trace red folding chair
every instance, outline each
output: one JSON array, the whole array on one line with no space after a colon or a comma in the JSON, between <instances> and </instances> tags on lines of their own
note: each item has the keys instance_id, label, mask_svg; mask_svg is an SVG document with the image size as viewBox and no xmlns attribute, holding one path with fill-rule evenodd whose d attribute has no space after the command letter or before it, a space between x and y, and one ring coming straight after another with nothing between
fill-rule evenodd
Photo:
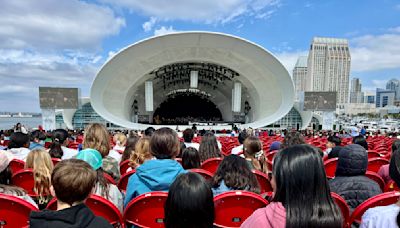
<instances>
[{"instance_id":1,"label":"red folding chair","mask_svg":"<svg viewBox=\"0 0 400 228\"><path fill-rule=\"evenodd\" d=\"M333 178L335 177L336 167L337 169L338 158L333 158L326 160L324 163L325 170L326 172L326 176L329 178Z\"/></svg>"},{"instance_id":2,"label":"red folding chair","mask_svg":"<svg viewBox=\"0 0 400 228\"><path fill-rule=\"evenodd\" d=\"M36 197L38 196L36 192L35 194L34 187L34 177L33 170L31 169L23 169L13 174L11 180L12 184L19 187L24 189L27 193L28 195L32 197Z\"/></svg>"},{"instance_id":3,"label":"red folding chair","mask_svg":"<svg viewBox=\"0 0 400 228\"><path fill-rule=\"evenodd\" d=\"M384 192L396 191L400 191L400 189L397 185L393 180L391 180L385 185Z\"/></svg>"},{"instance_id":4,"label":"red folding chair","mask_svg":"<svg viewBox=\"0 0 400 228\"><path fill-rule=\"evenodd\" d=\"M210 180L213 176L213 174L205 170L201 169L191 169L188 171L200 174L205 180Z\"/></svg>"},{"instance_id":5,"label":"red folding chair","mask_svg":"<svg viewBox=\"0 0 400 228\"><path fill-rule=\"evenodd\" d=\"M368 159L375 158L380 158L381 156L378 152L370 151L368 151Z\"/></svg>"},{"instance_id":6,"label":"red folding chair","mask_svg":"<svg viewBox=\"0 0 400 228\"><path fill-rule=\"evenodd\" d=\"M128 160L126 160L121 163L119 169L120 167L120 173L121 175L125 174L130 167L129 164L130 161Z\"/></svg>"},{"instance_id":7,"label":"red folding chair","mask_svg":"<svg viewBox=\"0 0 400 228\"><path fill-rule=\"evenodd\" d=\"M366 176L371 179L378 183L378 184L380 187L382 191L383 192L385 188L385 183L381 176L380 176L376 173L375 172L367 171L365 175Z\"/></svg>"},{"instance_id":8,"label":"red folding chair","mask_svg":"<svg viewBox=\"0 0 400 228\"><path fill-rule=\"evenodd\" d=\"M0 227L4 228L25 227L29 227L29 218L31 211L39 211L36 207L30 203L18 197L4 194L0 193Z\"/></svg>"},{"instance_id":9,"label":"red folding chair","mask_svg":"<svg viewBox=\"0 0 400 228\"><path fill-rule=\"evenodd\" d=\"M116 184L116 183L112 176L107 173L103 171L103 175L106 180L111 184L117 185Z\"/></svg>"},{"instance_id":10,"label":"red folding chair","mask_svg":"<svg viewBox=\"0 0 400 228\"><path fill-rule=\"evenodd\" d=\"M118 185L118 187L121 191L125 192L127 187L128 181L131 175L133 175L136 171L137 170L133 170L131 171L130 171L122 175L119 181L117 187Z\"/></svg>"},{"instance_id":11,"label":"red folding chair","mask_svg":"<svg viewBox=\"0 0 400 228\"><path fill-rule=\"evenodd\" d=\"M272 162L275 156L278 151L279 150L275 150L271 151L267 153L266 152L266 156L267 160Z\"/></svg>"},{"instance_id":12,"label":"red folding chair","mask_svg":"<svg viewBox=\"0 0 400 228\"><path fill-rule=\"evenodd\" d=\"M164 205L166 200L168 196L168 192L149 192L151 193L146 193L139 196L133 199L127 206L124 212L123 220L128 223L137 226L145 228L164 228Z\"/></svg>"},{"instance_id":13,"label":"red folding chair","mask_svg":"<svg viewBox=\"0 0 400 228\"><path fill-rule=\"evenodd\" d=\"M25 162L21 160L15 159L14 159L10 161L9 165L10 169L13 174L19 171L24 169L25 165Z\"/></svg>"},{"instance_id":14,"label":"red folding chair","mask_svg":"<svg viewBox=\"0 0 400 228\"><path fill-rule=\"evenodd\" d=\"M400 196L400 192L396 192L392 191L394 192L389 192L380 194L370 198L365 201L356 208L353 212L348 223L351 224L354 222L361 224L361 218L365 211L371 208L379 206L385 206L396 203L398 200Z\"/></svg>"},{"instance_id":15,"label":"red folding chair","mask_svg":"<svg viewBox=\"0 0 400 228\"><path fill-rule=\"evenodd\" d=\"M102 217L115 227L125 227L125 224L122 215L117 207L110 201L100 196L92 194L85 201L85 203L96 216L98 216ZM48 204L46 208L46 209L51 210L57 210L57 199L53 198Z\"/></svg>"},{"instance_id":16,"label":"red folding chair","mask_svg":"<svg viewBox=\"0 0 400 228\"><path fill-rule=\"evenodd\" d=\"M368 165L367 170L370 171L377 173L382 165L385 165L390 163L389 160L382 158L370 158L372 159L368 159Z\"/></svg>"},{"instance_id":17,"label":"red folding chair","mask_svg":"<svg viewBox=\"0 0 400 228\"><path fill-rule=\"evenodd\" d=\"M342 226L346 228L349 227L349 222L348 224L350 217L350 211L349 207L344 199L339 195L333 192L331 192L331 196L334 201L336 204L340 209L342 213L344 226Z\"/></svg>"},{"instance_id":18,"label":"red folding chair","mask_svg":"<svg viewBox=\"0 0 400 228\"><path fill-rule=\"evenodd\" d=\"M209 159L208 159L202 163L201 168L213 174L215 173L218 168L219 164L221 163L223 159L221 158L211 158Z\"/></svg>"},{"instance_id":19,"label":"red folding chair","mask_svg":"<svg viewBox=\"0 0 400 228\"><path fill-rule=\"evenodd\" d=\"M229 191L218 195L214 198L215 212L215 216L214 225L217 227L239 227L256 209L264 207L268 204L268 201L263 198L259 195L251 192L241 191Z\"/></svg>"},{"instance_id":20,"label":"red folding chair","mask_svg":"<svg viewBox=\"0 0 400 228\"><path fill-rule=\"evenodd\" d=\"M261 194L268 192L272 192L273 190L270 182L267 175L262 172L261 172L257 170L252 170L253 174L255 174L256 177L260 186Z\"/></svg>"},{"instance_id":21,"label":"red folding chair","mask_svg":"<svg viewBox=\"0 0 400 228\"><path fill-rule=\"evenodd\" d=\"M56 166L59 161L60 163L61 159L57 158L51 158L53 165Z\"/></svg>"}]
</instances>

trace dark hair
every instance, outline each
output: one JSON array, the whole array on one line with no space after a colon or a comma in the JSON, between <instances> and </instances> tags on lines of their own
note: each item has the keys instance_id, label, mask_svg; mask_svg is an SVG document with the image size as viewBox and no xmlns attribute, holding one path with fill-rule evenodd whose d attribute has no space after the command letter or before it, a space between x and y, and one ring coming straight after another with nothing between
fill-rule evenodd
<instances>
[{"instance_id":1,"label":"dark hair","mask_svg":"<svg viewBox=\"0 0 400 228\"><path fill-rule=\"evenodd\" d=\"M39 130L35 130L31 132L30 137L30 141L34 141L35 139L44 140L46 139L46 135L41 131Z\"/></svg>"},{"instance_id":2,"label":"dark hair","mask_svg":"<svg viewBox=\"0 0 400 228\"><path fill-rule=\"evenodd\" d=\"M11 183L11 179L12 175L10 166L9 166L6 168L1 172L0 173L0 184L9 185Z\"/></svg>"},{"instance_id":3,"label":"dark hair","mask_svg":"<svg viewBox=\"0 0 400 228\"><path fill-rule=\"evenodd\" d=\"M245 140L248 136L247 132L245 131L241 131L238 136L238 140L240 144L243 144Z\"/></svg>"},{"instance_id":4,"label":"dark hair","mask_svg":"<svg viewBox=\"0 0 400 228\"><path fill-rule=\"evenodd\" d=\"M208 228L213 227L214 217L214 210L213 195L209 186L202 176L196 173L188 172L188 173L179 175L169 188L168 197L164 206L165 220L164 220L166 228Z\"/></svg>"},{"instance_id":5,"label":"dark hair","mask_svg":"<svg viewBox=\"0 0 400 228\"><path fill-rule=\"evenodd\" d=\"M120 163L129 159L130 159L130 157L135 148L136 143L138 142L139 138L137 135L135 135L127 138L127 140L124 152L123 152Z\"/></svg>"},{"instance_id":6,"label":"dark hair","mask_svg":"<svg viewBox=\"0 0 400 228\"><path fill-rule=\"evenodd\" d=\"M353 144L357 144L363 147L367 150L368 150L368 144L365 138L363 137L365 136L360 135L359 136L355 136L353 139Z\"/></svg>"},{"instance_id":7,"label":"dark hair","mask_svg":"<svg viewBox=\"0 0 400 228\"><path fill-rule=\"evenodd\" d=\"M156 130L152 127L148 127L144 132L145 136L151 137L155 131Z\"/></svg>"},{"instance_id":8,"label":"dark hair","mask_svg":"<svg viewBox=\"0 0 400 228\"><path fill-rule=\"evenodd\" d=\"M155 158L159 159L169 159L175 157L179 152L179 140L177 134L172 129L164 127L159 129L155 131L150 140L150 151Z\"/></svg>"},{"instance_id":9,"label":"dark hair","mask_svg":"<svg viewBox=\"0 0 400 228\"><path fill-rule=\"evenodd\" d=\"M327 140L329 140L327 141L335 144L335 146L340 146L341 144L341 140L338 136L332 135L330 136L329 136Z\"/></svg>"},{"instance_id":10,"label":"dark hair","mask_svg":"<svg viewBox=\"0 0 400 228\"><path fill-rule=\"evenodd\" d=\"M61 158L63 155L63 151L61 147L68 138L68 133L66 130L62 129L57 129L53 131L52 136L52 144L51 144L49 152L51 157L54 158Z\"/></svg>"},{"instance_id":11,"label":"dark hair","mask_svg":"<svg viewBox=\"0 0 400 228\"><path fill-rule=\"evenodd\" d=\"M16 148L29 147L30 140L28 135L21 132L13 132L10 137L10 141L8 145L8 149Z\"/></svg>"},{"instance_id":12,"label":"dark hair","mask_svg":"<svg viewBox=\"0 0 400 228\"><path fill-rule=\"evenodd\" d=\"M273 170L273 177L276 183L275 195L273 201L282 203L286 210L286 228L303 227L342 227L343 224L341 212L331 198L329 185L326 176L322 160L316 149L308 145L296 145L282 150L275 156Z\"/></svg>"},{"instance_id":13,"label":"dark hair","mask_svg":"<svg viewBox=\"0 0 400 228\"><path fill-rule=\"evenodd\" d=\"M247 137L243 144L244 152L246 159L251 159L252 167L253 165L254 169L261 170L261 168L262 168L260 163L256 157L257 153L263 152L262 151L262 143L260 139L258 137L254 136L250 136L248 137Z\"/></svg>"},{"instance_id":14,"label":"dark hair","mask_svg":"<svg viewBox=\"0 0 400 228\"><path fill-rule=\"evenodd\" d=\"M282 143L280 148L283 149L287 148L291 146L301 144L305 144L305 141L303 136L300 132L292 131L285 134L285 137Z\"/></svg>"},{"instance_id":15,"label":"dark hair","mask_svg":"<svg viewBox=\"0 0 400 228\"><path fill-rule=\"evenodd\" d=\"M188 128L187 129L183 131L183 136L184 142L191 142L193 140L194 136L194 131L192 129Z\"/></svg>"},{"instance_id":16,"label":"dark hair","mask_svg":"<svg viewBox=\"0 0 400 228\"><path fill-rule=\"evenodd\" d=\"M206 132L202 137L202 138L199 149L199 153L201 161L202 162L210 158L219 157L221 157L221 153L219 148L218 145L217 140L215 136L212 132Z\"/></svg>"},{"instance_id":17,"label":"dark hair","mask_svg":"<svg viewBox=\"0 0 400 228\"><path fill-rule=\"evenodd\" d=\"M200 157L198 152L196 148L190 147L183 149L182 158L182 167L185 169L199 168L201 166Z\"/></svg>"},{"instance_id":18,"label":"dark hair","mask_svg":"<svg viewBox=\"0 0 400 228\"><path fill-rule=\"evenodd\" d=\"M392 144L392 152L396 151L396 150L400 149L400 139L397 139L393 141Z\"/></svg>"},{"instance_id":19,"label":"dark hair","mask_svg":"<svg viewBox=\"0 0 400 228\"><path fill-rule=\"evenodd\" d=\"M255 176L252 172L246 160L236 155L229 155L223 159L212 179L212 187L216 188L220 186L221 181L224 181L225 185L230 188L236 190L242 190L251 191L256 193L260 193L260 189L259 184Z\"/></svg>"},{"instance_id":20,"label":"dark hair","mask_svg":"<svg viewBox=\"0 0 400 228\"><path fill-rule=\"evenodd\" d=\"M96 179L96 173L93 169L89 164L82 160L75 159L61 160L55 167L51 176L51 180L57 199L72 206L73 203L80 202L86 199L91 192L95 185Z\"/></svg>"}]
</instances>

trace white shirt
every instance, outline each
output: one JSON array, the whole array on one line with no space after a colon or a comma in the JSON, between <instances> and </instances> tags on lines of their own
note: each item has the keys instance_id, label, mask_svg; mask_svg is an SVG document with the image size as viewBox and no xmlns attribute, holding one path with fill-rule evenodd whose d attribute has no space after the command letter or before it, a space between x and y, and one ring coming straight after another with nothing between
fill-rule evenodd
<instances>
[{"instance_id":1,"label":"white shirt","mask_svg":"<svg viewBox=\"0 0 400 228\"><path fill-rule=\"evenodd\" d=\"M398 227L396 222L397 216L400 210L400 207L395 204L390 204L392 205L384 206L380 206L368 209L364 214L362 217L362 220L360 228L384 228L388 227L393 228Z\"/></svg>"},{"instance_id":2,"label":"white shirt","mask_svg":"<svg viewBox=\"0 0 400 228\"><path fill-rule=\"evenodd\" d=\"M232 148L231 153L231 154L235 154L236 155L243 151L243 145L239 145L239 146Z\"/></svg>"},{"instance_id":3,"label":"white shirt","mask_svg":"<svg viewBox=\"0 0 400 228\"><path fill-rule=\"evenodd\" d=\"M61 146L63 152L63 156L60 158L63 160L70 159L78 154L78 151L74 149L68 148L64 146Z\"/></svg>"},{"instance_id":4,"label":"white shirt","mask_svg":"<svg viewBox=\"0 0 400 228\"><path fill-rule=\"evenodd\" d=\"M122 156L119 152L114 150L110 150L108 156L112 157L113 158L119 162L117 163L120 163Z\"/></svg>"},{"instance_id":5,"label":"white shirt","mask_svg":"<svg viewBox=\"0 0 400 228\"><path fill-rule=\"evenodd\" d=\"M120 211L122 214L123 210L123 196L121 192L119 190L116 185L110 184L109 185L109 190L108 195L109 193L109 197L107 200L111 201ZM95 194L101 196L102 196L103 191L102 193L99 183L96 184L96 189Z\"/></svg>"},{"instance_id":6,"label":"white shirt","mask_svg":"<svg viewBox=\"0 0 400 228\"><path fill-rule=\"evenodd\" d=\"M14 159L22 160L25 161L28 154L29 154L30 150L27 148L21 147L23 148L14 148L7 150L11 153L12 153Z\"/></svg>"},{"instance_id":7,"label":"white shirt","mask_svg":"<svg viewBox=\"0 0 400 228\"><path fill-rule=\"evenodd\" d=\"M195 148L195 149L199 150L199 148L200 144L191 142L190 143L186 142L184 142L184 143L186 147L186 148L191 147Z\"/></svg>"}]
</instances>

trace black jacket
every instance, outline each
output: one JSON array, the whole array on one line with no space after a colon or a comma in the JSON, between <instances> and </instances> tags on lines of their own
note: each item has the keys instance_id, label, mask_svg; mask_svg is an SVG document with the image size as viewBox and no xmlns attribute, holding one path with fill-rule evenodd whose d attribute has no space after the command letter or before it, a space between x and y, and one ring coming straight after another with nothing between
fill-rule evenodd
<instances>
[{"instance_id":1,"label":"black jacket","mask_svg":"<svg viewBox=\"0 0 400 228\"><path fill-rule=\"evenodd\" d=\"M106 220L100 217L96 217L88 207L84 204L80 204L63 210L57 211L46 210L34 212L36 211L31 212L30 219L30 228L46 228L50 227L63 228L63 227L74 228L90 227L97 228L107 228L112 227Z\"/></svg>"},{"instance_id":2,"label":"black jacket","mask_svg":"<svg viewBox=\"0 0 400 228\"><path fill-rule=\"evenodd\" d=\"M335 178L329 181L331 191L332 191L340 195L345 199L351 210L353 210L360 204L369 198L382 193L382 192L378 184L374 181L365 176L367 168L368 162L368 158L367 151L361 146L356 144L352 144L345 147L340 151L339 156L338 163L336 171Z\"/></svg>"},{"instance_id":3,"label":"black jacket","mask_svg":"<svg viewBox=\"0 0 400 228\"><path fill-rule=\"evenodd\" d=\"M339 157L339 151L344 147L340 146L336 146L334 147L333 147L331 151L328 155L328 159Z\"/></svg>"}]
</instances>

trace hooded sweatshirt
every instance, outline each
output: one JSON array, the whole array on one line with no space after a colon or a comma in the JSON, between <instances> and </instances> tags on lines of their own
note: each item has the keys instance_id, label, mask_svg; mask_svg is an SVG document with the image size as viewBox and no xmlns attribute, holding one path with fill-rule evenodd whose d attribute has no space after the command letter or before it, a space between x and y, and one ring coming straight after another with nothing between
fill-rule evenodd
<instances>
[{"instance_id":1,"label":"hooded sweatshirt","mask_svg":"<svg viewBox=\"0 0 400 228\"><path fill-rule=\"evenodd\" d=\"M368 158L367 151L361 146L356 144L352 144L344 147L339 153L338 162L335 176L336 177L329 182L331 190L344 198L352 211L360 204L369 198L382 193L379 184L365 176L368 163Z\"/></svg>"},{"instance_id":2,"label":"hooded sweatshirt","mask_svg":"<svg viewBox=\"0 0 400 228\"><path fill-rule=\"evenodd\" d=\"M256 227L271 228L284 228L286 225L286 212L284 206L279 202L273 202L269 204L264 208L257 209L251 216L247 218L243 224L240 226L243 228L252 228Z\"/></svg>"},{"instance_id":3,"label":"hooded sweatshirt","mask_svg":"<svg viewBox=\"0 0 400 228\"><path fill-rule=\"evenodd\" d=\"M187 171L183 169L179 163L174 160L170 159L158 159L154 160L149 160L144 163L136 169L136 173L131 176L128 181L125 201L124 202L125 208L129 202L134 198L140 195L148 192L157 191L168 191L169 187L179 174L186 173Z\"/></svg>"},{"instance_id":4,"label":"hooded sweatshirt","mask_svg":"<svg viewBox=\"0 0 400 228\"><path fill-rule=\"evenodd\" d=\"M80 204L75 206L58 211L45 210L41 211L35 211L31 212L30 219L30 227L34 228L38 227L39 228L55 227L60 228L66 227L71 228L81 228L85 227L92 228L106 228L112 227L106 220L100 217L96 217L90 209L84 204Z\"/></svg>"}]
</instances>

